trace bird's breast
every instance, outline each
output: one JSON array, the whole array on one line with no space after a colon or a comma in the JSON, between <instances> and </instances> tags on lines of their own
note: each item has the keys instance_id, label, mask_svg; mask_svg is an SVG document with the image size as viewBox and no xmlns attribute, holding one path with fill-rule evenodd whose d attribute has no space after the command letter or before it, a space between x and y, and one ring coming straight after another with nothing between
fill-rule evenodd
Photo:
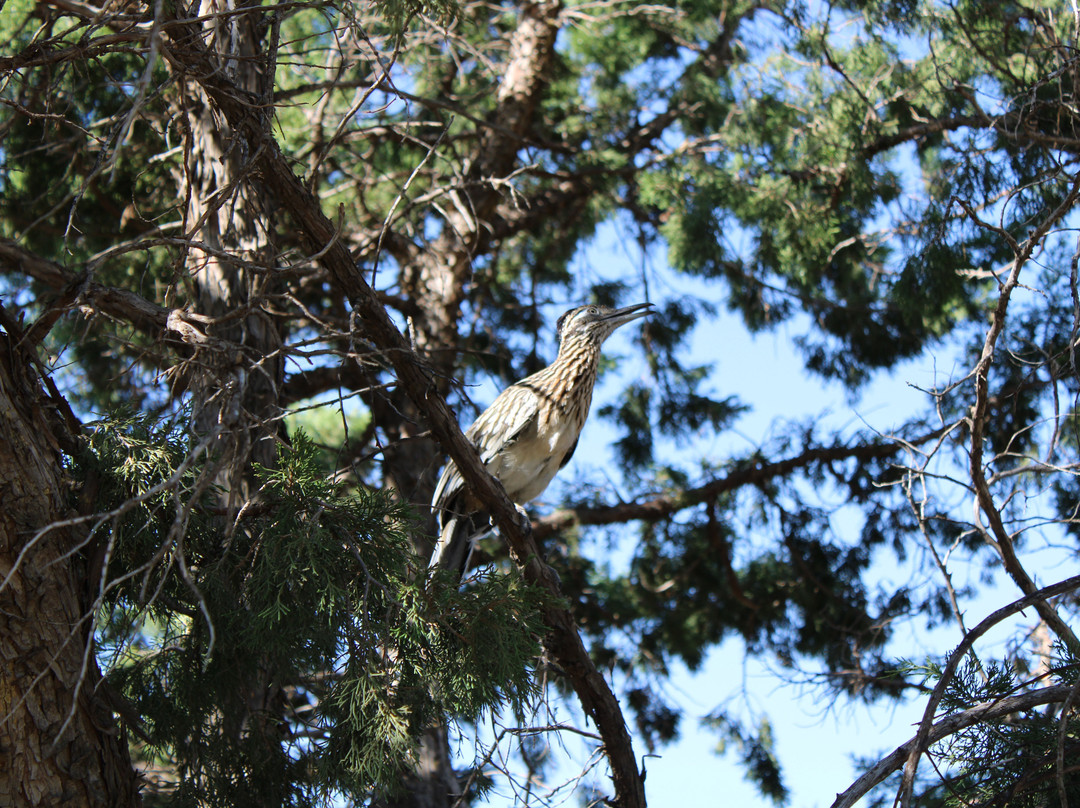
<instances>
[{"instance_id":1,"label":"bird's breast","mask_svg":"<svg viewBox=\"0 0 1080 808\"><path fill-rule=\"evenodd\" d=\"M540 495L547 487L562 465L565 457L575 445L584 420L571 417L556 419L552 422L538 424L538 429L533 433L518 439L508 450L498 453L489 464L489 469L503 484L510 498L520 504L526 503Z\"/></svg>"}]
</instances>

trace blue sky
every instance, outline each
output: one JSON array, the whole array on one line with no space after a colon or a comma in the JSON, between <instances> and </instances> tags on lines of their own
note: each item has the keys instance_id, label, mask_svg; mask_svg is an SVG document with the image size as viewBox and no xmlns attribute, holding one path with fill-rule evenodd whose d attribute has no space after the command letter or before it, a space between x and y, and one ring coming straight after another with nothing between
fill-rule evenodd
<instances>
[{"instance_id":1,"label":"blue sky","mask_svg":"<svg viewBox=\"0 0 1080 808\"><path fill-rule=\"evenodd\" d=\"M786 684L780 674L758 660L745 658L741 641L732 639L713 651L701 670L692 674L681 668L673 677L666 694L686 711L680 740L645 761L647 799L652 808L683 808L687 806L772 806L744 777L735 749L723 756L716 754L717 736L699 726L700 719L721 705L743 716L766 715L772 723L778 755L783 765L792 808L826 806L858 776L850 756L886 752L910 738L923 707L917 702L905 707L850 705L840 701L831 706L821 703L818 689ZM924 395L905 385L902 373L880 381L867 391L864 402L853 406L846 402L846 391L805 375L790 342L793 332L785 326L776 333L750 336L734 317L723 315L715 322L704 325L691 352L705 362L708 345L723 346L723 353L715 358L722 395L736 393L755 408L730 435L690 445L689 453L709 455L733 444L744 450L750 442L761 442L777 421L833 408L830 420L838 426L860 427L866 422L885 430L918 403ZM596 418L587 423L582 445L563 475L604 479L604 467L613 466L609 445L616 433ZM631 357L633 350L625 334L611 339L609 353ZM557 771L566 778L574 775L582 755L578 749L574 762L565 761ZM498 788L489 801L492 806L512 803L511 791ZM915 365L907 370L922 383L929 383ZM942 652L958 641L943 637ZM594 407L604 402L605 390L599 390ZM791 411L792 402L799 402L799 412ZM557 784L561 779L553 774L548 781ZM603 789L603 776L593 778ZM646 753L639 739L636 751ZM568 747L578 748L571 738Z\"/></svg>"},{"instance_id":2,"label":"blue sky","mask_svg":"<svg viewBox=\"0 0 1080 808\"><path fill-rule=\"evenodd\" d=\"M904 704L863 705L844 700L826 701L822 689L787 682L792 672L770 667L770 660L747 659L740 640L730 640L709 654L706 664L697 673L677 670L666 694L685 711L680 740L647 760L646 793L652 808L719 805L772 806L744 777L736 749L722 756L715 753L717 736L699 726L700 719L719 706L746 717L768 716L793 808L827 806L862 773L852 762L853 756L878 758L913 736L925 704L921 697ZM713 394L734 395L753 408L725 434L689 440L683 451L690 462L700 457L714 462L763 443L785 421L822 413L821 426L850 434L870 428L886 433L928 404L924 389L961 377L968 371L943 351L932 352L887 374L880 374L856 399L838 384L825 382L804 372L793 339L809 330L809 323L797 318L769 333L750 335L735 316L725 312L723 285L710 286L674 277L653 254L647 263L651 287L666 286L656 299L681 292L702 296L716 304L720 316L701 324L687 352L690 361L715 363ZM597 280L619 277L632 284L642 274L642 260L633 243L610 226L581 253L576 269L582 290ZM588 423L576 456L555 482L545 499L557 500L560 486L578 478L612 480L614 430L593 416ZM897 629L893 650L919 663L927 653L946 654L960 641L960 629L951 624L930 632L916 624ZM605 352L623 358L617 374L595 395L594 410L617 393L618 385L642 371L630 334L622 333L610 339ZM969 628L998 607L1020 596L1010 583L998 581L973 602L963 604ZM832 525L839 535L855 541L859 525L857 514L839 511ZM976 580L986 571L958 557L949 566L959 583ZM891 558L873 571L884 579L905 581L914 570L899 568ZM1007 629L980 645L980 651L1003 653ZM1033 573L1051 569L1061 557L1029 557ZM497 788L488 804L511 804L513 792ZM577 772L568 760L558 770L570 777ZM1020 625L1035 624L1034 613L1017 618ZM603 791L607 782L594 770L591 778ZM474 396L481 406L491 397L479 389ZM549 334L546 352L555 353ZM568 798L567 805L579 804L577 796ZM611 563L619 564L617 547ZM646 751L638 741L639 756Z\"/></svg>"}]
</instances>

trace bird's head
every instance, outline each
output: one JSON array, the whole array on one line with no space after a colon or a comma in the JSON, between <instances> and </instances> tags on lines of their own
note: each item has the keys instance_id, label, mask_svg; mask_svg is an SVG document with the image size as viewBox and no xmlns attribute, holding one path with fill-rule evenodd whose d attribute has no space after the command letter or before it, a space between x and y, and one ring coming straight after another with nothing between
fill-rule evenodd
<instances>
[{"instance_id":1,"label":"bird's head","mask_svg":"<svg viewBox=\"0 0 1080 808\"><path fill-rule=\"evenodd\" d=\"M617 309L599 305L586 305L569 310L560 317L556 325L557 334L560 345L574 339L586 339L599 347L619 326L652 314L652 303L642 303Z\"/></svg>"}]
</instances>

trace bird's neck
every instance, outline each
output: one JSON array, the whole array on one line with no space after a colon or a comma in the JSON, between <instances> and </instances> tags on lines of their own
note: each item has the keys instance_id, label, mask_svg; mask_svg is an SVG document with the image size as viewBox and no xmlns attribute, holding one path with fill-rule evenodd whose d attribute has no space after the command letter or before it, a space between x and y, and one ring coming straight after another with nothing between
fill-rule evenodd
<instances>
[{"instance_id":1,"label":"bird's neck","mask_svg":"<svg viewBox=\"0 0 1080 808\"><path fill-rule=\"evenodd\" d=\"M578 368L589 369L597 366L600 354L599 347L590 339L578 337L571 337L563 342L560 346L558 354L552 366L558 366L562 368Z\"/></svg>"},{"instance_id":2,"label":"bird's neck","mask_svg":"<svg viewBox=\"0 0 1080 808\"><path fill-rule=\"evenodd\" d=\"M552 381L572 389L580 387L584 395L590 400L600 354L599 347L590 340L570 338L561 344L557 358L547 369Z\"/></svg>"}]
</instances>

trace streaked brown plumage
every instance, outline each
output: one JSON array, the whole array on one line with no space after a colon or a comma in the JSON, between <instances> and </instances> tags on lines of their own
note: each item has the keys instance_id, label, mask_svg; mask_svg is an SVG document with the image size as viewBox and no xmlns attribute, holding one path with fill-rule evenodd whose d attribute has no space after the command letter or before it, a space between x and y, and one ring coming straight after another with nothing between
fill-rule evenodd
<instances>
[{"instance_id":1,"label":"streaked brown plumage","mask_svg":"<svg viewBox=\"0 0 1080 808\"><path fill-rule=\"evenodd\" d=\"M556 327L559 341L559 353L554 363L505 389L468 429L465 436L476 445L484 465L503 485L510 499L521 506L540 495L573 454L589 411L602 343L620 326L652 313L650 302L619 309L590 305L572 309L560 317ZM466 487L456 466L450 461L442 471L432 501L441 531L429 565L455 569L464 575L474 541L487 530L487 517Z\"/></svg>"}]
</instances>

